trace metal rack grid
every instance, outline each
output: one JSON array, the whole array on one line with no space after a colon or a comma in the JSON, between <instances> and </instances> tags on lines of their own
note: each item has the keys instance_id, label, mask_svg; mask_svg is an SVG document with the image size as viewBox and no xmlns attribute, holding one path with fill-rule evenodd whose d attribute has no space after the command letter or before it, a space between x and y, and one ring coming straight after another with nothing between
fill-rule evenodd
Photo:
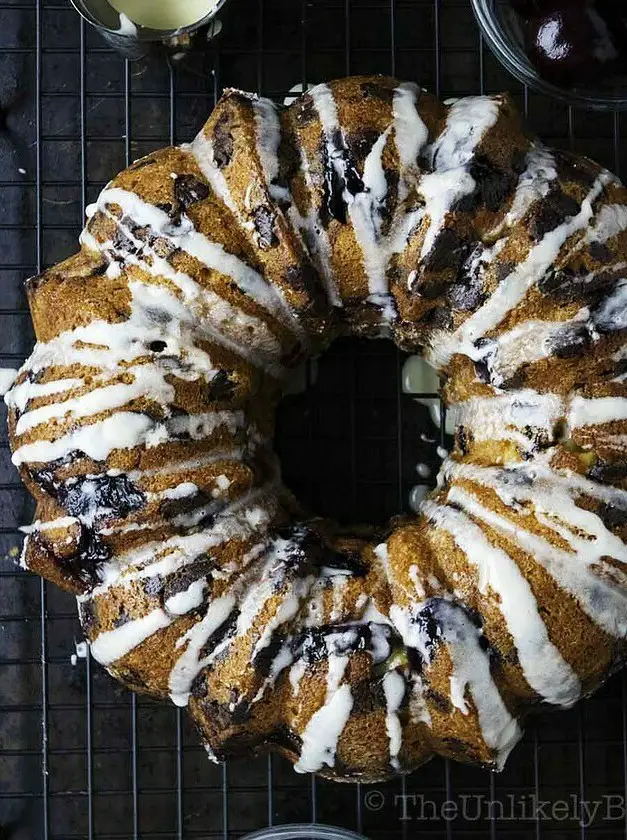
<instances>
[{"instance_id":1,"label":"metal rack grid","mask_svg":"<svg viewBox=\"0 0 627 840\"><path fill-rule=\"evenodd\" d=\"M371 838L585 838L627 838L627 680L621 675L572 712L536 719L503 774L497 776L436 759L408 778L372 788L340 786L295 774L283 759L266 758L219 767L209 765L181 711L127 693L88 659L69 660L80 634L72 598L14 567L20 524L28 522L33 509L12 468L2 422L0 474L0 839L233 838L266 825L313 819L365 832ZM160 145L189 139L204 121L222 87L230 84L282 99L291 86L357 72L387 72L418 81L443 97L509 88L538 132L550 143L591 154L616 171L625 168L620 116L580 113L522 90L485 50L465 0L229 0L221 38L204 54L175 69L156 58L132 64L119 59L61 0L0 0L0 283L0 366L16 366L29 351L32 339L22 286L23 279L73 252L87 202L126 163ZM402 355L387 343L341 342L322 358L307 392L284 400L277 437L287 480L317 511L338 513L346 519L380 521L406 507L418 460L437 467L435 448L418 440L417 429L429 430L428 410L399 391ZM600 805L589 825L577 820L572 796Z\"/></svg>"}]
</instances>

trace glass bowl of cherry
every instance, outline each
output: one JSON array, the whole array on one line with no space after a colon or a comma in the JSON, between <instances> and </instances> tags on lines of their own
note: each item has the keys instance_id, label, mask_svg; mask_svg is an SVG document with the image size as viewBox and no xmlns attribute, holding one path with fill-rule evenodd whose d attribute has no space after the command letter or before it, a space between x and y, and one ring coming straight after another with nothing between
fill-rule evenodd
<instances>
[{"instance_id":1,"label":"glass bowl of cherry","mask_svg":"<svg viewBox=\"0 0 627 840\"><path fill-rule=\"evenodd\" d=\"M577 106L603 110L627 109L627 0L472 0L476 17L489 46L501 63L520 81L532 88Z\"/></svg>"}]
</instances>

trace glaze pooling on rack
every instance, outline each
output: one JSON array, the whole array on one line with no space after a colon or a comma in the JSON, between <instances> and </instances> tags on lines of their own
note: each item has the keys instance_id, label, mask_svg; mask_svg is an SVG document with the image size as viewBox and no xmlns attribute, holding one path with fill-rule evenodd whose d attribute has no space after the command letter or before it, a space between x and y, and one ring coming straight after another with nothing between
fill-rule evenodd
<instances>
[{"instance_id":1,"label":"glaze pooling on rack","mask_svg":"<svg viewBox=\"0 0 627 840\"><path fill-rule=\"evenodd\" d=\"M404 773L437 752L500 768L520 734L519 713L539 701L568 708L604 674L622 661L627 630L627 553L622 538L627 509L621 464L627 445L627 397L624 393L624 331L627 201L621 185L608 172L549 150L520 133L506 97L474 97L443 107L415 85L388 79L352 79L315 86L285 110L257 96L229 90L193 143L153 154L113 180L90 209L79 256L30 283L35 328L43 337L7 395L16 465L41 495L38 518L28 530L23 563L52 574L75 593L93 656L126 683L189 709L215 757L276 743L300 770L359 779ZM329 522L300 520L271 453L272 415L286 373L339 334L392 335L399 345L432 361L434 370L410 361L403 374L406 392L436 392L440 374L457 435L432 492L416 487L411 500L416 516L393 526L387 541L337 533ZM58 306L62 284L101 294L96 303L87 295L75 313ZM563 637L547 598L565 609L577 643ZM370 766L356 754L364 730L373 745ZM578 651L588 644L595 655L586 661Z\"/></svg>"}]
</instances>

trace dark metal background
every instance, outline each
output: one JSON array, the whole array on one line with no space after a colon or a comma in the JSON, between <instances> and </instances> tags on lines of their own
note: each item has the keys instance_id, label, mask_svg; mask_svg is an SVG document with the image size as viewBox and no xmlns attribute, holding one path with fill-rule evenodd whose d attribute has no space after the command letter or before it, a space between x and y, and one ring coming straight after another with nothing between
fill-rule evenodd
<instances>
[{"instance_id":1,"label":"dark metal background","mask_svg":"<svg viewBox=\"0 0 627 840\"><path fill-rule=\"evenodd\" d=\"M13 566L21 539L17 528L32 516L32 507L11 468L3 422L0 468L0 839L233 838L268 824L314 819L359 830L374 838L507 838L511 840L627 837L627 820L621 810L627 795L627 681L620 675L595 697L569 713L538 717L501 776L435 760L407 779L372 789L337 785L297 775L283 760L262 758L218 768L208 763L183 715L174 708L130 695L88 660L69 661L80 635L73 599ZM74 252L86 204L125 163L163 144L191 139L213 106L215 91L229 84L282 99L291 85L354 73L390 72L419 82L444 97L510 88L534 127L550 143L588 153L614 169L626 168L618 115L580 113L522 90L483 48L468 2L453 0L230 0L219 45L172 72L162 59L126 64L64 2L45 0L0 0L0 366L17 366L31 348L32 336L22 288L22 279ZM420 441L418 431L428 429L427 411L399 391L400 355L387 343L345 342L324 356L309 392L284 400L279 420L279 441L287 481L320 512L340 514L344 519L380 521L405 507L417 460L438 466L434 446ZM597 818L588 827L575 819L580 798L597 804ZM466 813L456 817L447 799Z\"/></svg>"}]
</instances>

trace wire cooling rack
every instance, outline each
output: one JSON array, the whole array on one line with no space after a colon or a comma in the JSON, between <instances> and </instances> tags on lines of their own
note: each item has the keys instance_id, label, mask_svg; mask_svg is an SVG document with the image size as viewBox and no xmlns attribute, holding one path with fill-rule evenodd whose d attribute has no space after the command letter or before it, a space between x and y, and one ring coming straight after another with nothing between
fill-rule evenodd
<instances>
[{"instance_id":1,"label":"wire cooling rack","mask_svg":"<svg viewBox=\"0 0 627 840\"><path fill-rule=\"evenodd\" d=\"M372 838L507 838L511 840L627 837L627 682L622 675L572 712L538 717L500 776L435 759L409 778L374 787L342 786L295 774L283 759L265 758L216 767L208 763L181 711L129 694L75 649L81 638L72 598L13 566L21 540L17 528L32 516L32 506L11 468L3 422L0 470L0 840L184 838L235 838L266 825L315 820L362 831ZM484 49L467 1L437 0L228 0L222 35L205 53L174 69L159 58L125 63L64 2L44 0L0 0L0 366L16 367L31 348L32 335L23 292L23 279L73 252L86 205L124 164L159 146L190 139L204 121L222 87L232 85L282 99L292 86L353 73L387 72L415 80L443 97L510 89L534 127L549 143L587 153L617 171L625 167L620 115L581 113L523 90ZM438 459L428 409L400 391L401 356L388 342L340 342L309 371L310 389L283 401L277 437L287 482L319 512L335 514L349 521L379 521L406 508L418 461L437 471Z\"/></svg>"}]
</instances>

